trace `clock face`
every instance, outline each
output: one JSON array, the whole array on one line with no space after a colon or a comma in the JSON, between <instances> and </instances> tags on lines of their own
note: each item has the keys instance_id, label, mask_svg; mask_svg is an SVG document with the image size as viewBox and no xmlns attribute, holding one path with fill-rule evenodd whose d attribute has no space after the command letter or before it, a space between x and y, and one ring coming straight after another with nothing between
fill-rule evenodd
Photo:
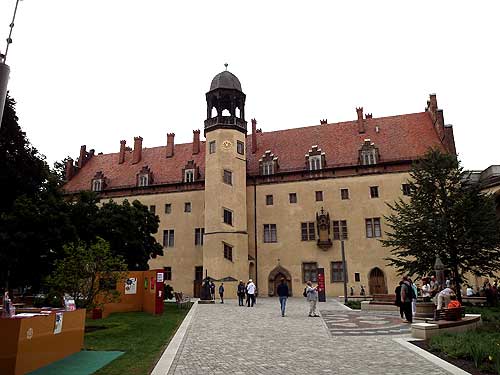
<instances>
[{"instance_id":1,"label":"clock face","mask_svg":"<svg viewBox=\"0 0 500 375\"><path fill-rule=\"evenodd\" d=\"M222 150L227 151L231 150L232 144L229 140L224 140L226 141L223 141L221 146Z\"/></svg>"}]
</instances>

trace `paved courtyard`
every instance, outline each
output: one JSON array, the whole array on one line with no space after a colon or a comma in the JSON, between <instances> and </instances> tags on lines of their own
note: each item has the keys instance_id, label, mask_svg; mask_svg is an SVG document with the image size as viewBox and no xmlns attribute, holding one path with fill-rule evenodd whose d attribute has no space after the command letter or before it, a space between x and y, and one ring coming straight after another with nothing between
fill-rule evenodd
<instances>
[{"instance_id":1,"label":"paved courtyard","mask_svg":"<svg viewBox=\"0 0 500 375\"><path fill-rule=\"evenodd\" d=\"M287 315L281 318L278 300L274 298L261 298L254 308L239 307L236 300L229 300L224 304L198 305L183 341L171 366L169 374L361 374L449 374L440 368L394 341L393 337L407 337L406 328L391 315L351 312L335 300L319 304L324 318L308 318L305 298L292 298L288 300Z\"/></svg>"}]
</instances>

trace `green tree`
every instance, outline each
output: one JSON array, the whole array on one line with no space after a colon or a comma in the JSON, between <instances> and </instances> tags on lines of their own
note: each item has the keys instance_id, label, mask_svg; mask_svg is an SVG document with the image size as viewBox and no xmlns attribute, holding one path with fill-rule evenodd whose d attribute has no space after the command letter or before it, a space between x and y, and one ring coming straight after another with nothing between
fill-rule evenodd
<instances>
[{"instance_id":1,"label":"green tree","mask_svg":"<svg viewBox=\"0 0 500 375\"><path fill-rule=\"evenodd\" d=\"M163 248L152 235L158 231L159 223L159 218L148 210L148 207L135 200L131 204L126 200L121 204L112 201L105 203L101 206L95 221L97 235L103 238L110 243L111 249L114 254L123 256L128 266L128 270L147 270L149 259L163 254Z\"/></svg>"},{"instance_id":2,"label":"green tree","mask_svg":"<svg viewBox=\"0 0 500 375\"><path fill-rule=\"evenodd\" d=\"M413 168L410 174L410 200L400 199L392 204L388 204L393 213L385 217L388 226L387 239L381 241L384 247L390 247L392 255L387 258L389 265L396 267L400 274L404 273L422 275L432 272L436 256L439 255L445 266L453 271L458 291L466 274L471 273L478 276L485 275L491 276L500 269L500 246L499 225L496 215L493 196L481 193L479 186L466 179L458 161L454 156L432 149Z\"/></svg>"},{"instance_id":3,"label":"green tree","mask_svg":"<svg viewBox=\"0 0 500 375\"><path fill-rule=\"evenodd\" d=\"M116 288L119 283L124 282L126 275L126 265L122 257L112 254L108 242L98 237L92 245L81 241L64 246L64 257L56 262L55 269L47 282L52 291L63 297L65 293L74 298L78 307L90 309L111 302L118 301L119 293Z\"/></svg>"}]
</instances>

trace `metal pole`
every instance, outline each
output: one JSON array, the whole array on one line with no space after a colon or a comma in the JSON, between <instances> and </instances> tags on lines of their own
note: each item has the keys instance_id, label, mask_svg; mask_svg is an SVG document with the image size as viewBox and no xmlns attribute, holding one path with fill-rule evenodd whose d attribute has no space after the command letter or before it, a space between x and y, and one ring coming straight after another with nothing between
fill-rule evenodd
<instances>
[{"instance_id":1,"label":"metal pole","mask_svg":"<svg viewBox=\"0 0 500 375\"><path fill-rule=\"evenodd\" d=\"M20 0L17 0L16 3L11 24L9 25L10 29L9 35L6 41L7 41L6 49L5 52L3 60L5 60L2 62L6 62L9 46L12 42L12 33L16 16L18 5Z\"/></svg>"},{"instance_id":2,"label":"metal pole","mask_svg":"<svg viewBox=\"0 0 500 375\"><path fill-rule=\"evenodd\" d=\"M341 244L341 250L343 269L343 273L344 293L344 302L346 303L348 302L347 285L347 279L346 264L345 255L344 242L342 239Z\"/></svg>"}]
</instances>

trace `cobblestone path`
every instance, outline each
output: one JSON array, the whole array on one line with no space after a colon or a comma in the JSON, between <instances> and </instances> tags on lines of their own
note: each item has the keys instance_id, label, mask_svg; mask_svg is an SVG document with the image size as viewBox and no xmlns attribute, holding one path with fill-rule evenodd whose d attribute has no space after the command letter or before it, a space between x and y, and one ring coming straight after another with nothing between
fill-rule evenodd
<instances>
[{"instance_id":1,"label":"cobblestone path","mask_svg":"<svg viewBox=\"0 0 500 375\"><path fill-rule=\"evenodd\" d=\"M170 369L169 374L207 375L212 374L371 374L383 375L418 374L434 375L448 373L418 355L409 351L392 339L397 336L385 334L355 335L331 334L327 326L329 320L333 320L336 313L340 316L353 314L336 301L330 301L319 305L321 311L325 311L325 318L308 318L306 302L303 298L289 298L287 306L287 313L285 317L281 317L278 300L274 298L260 298L254 308L239 307L236 300L227 300L225 304L199 305L182 344ZM370 318L363 321L381 321L381 319L372 319L375 315L367 314ZM367 330L372 330L371 323L361 323Z\"/></svg>"}]
</instances>

